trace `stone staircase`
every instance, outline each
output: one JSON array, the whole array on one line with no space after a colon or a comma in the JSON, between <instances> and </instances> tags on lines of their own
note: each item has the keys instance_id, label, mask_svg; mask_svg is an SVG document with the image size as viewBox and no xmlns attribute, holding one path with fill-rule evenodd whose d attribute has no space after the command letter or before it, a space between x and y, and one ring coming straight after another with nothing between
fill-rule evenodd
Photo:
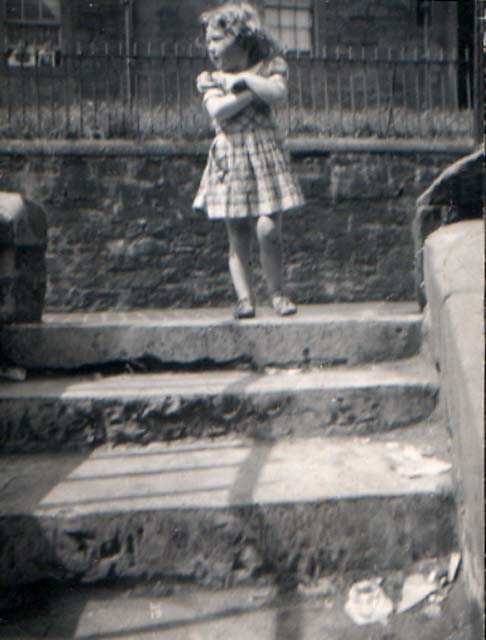
<instances>
[{"instance_id":1,"label":"stone staircase","mask_svg":"<svg viewBox=\"0 0 486 640\"><path fill-rule=\"evenodd\" d=\"M13 637L235 638L408 638L400 621L409 614L394 615L388 626L358 627L343 614L343 590L355 578L385 576L389 591L399 598L398 584L419 565L424 568L457 550L455 498L449 462L448 436L437 411L438 382L433 368L422 353L421 317L413 304L371 303L303 307L294 318L278 319L267 309L260 310L256 320L233 322L228 309L46 315L42 324L4 326L0 333L0 345L10 360L30 371L26 381L0 383L1 468L0 585L6 591L49 578L61 591L48 613L44 611L30 617L40 622L30 636L15 636L12 622L4 628ZM91 620L82 624L77 606L68 635L51 635L66 615L60 603L73 584L86 610L86 590L90 584L98 626ZM454 616L415 621L414 638L447 638ZM292 610L302 622L296 632L274 620ZM334 579L330 605L329 590L308 601L305 592ZM136 601L118 593L128 583Z\"/></svg>"}]
</instances>

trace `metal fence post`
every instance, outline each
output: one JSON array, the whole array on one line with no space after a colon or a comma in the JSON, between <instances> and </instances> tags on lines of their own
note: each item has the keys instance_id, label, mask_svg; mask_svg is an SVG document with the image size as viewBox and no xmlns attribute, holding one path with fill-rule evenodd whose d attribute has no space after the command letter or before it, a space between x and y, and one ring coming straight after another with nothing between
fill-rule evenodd
<instances>
[{"instance_id":1,"label":"metal fence post","mask_svg":"<svg viewBox=\"0 0 486 640\"><path fill-rule=\"evenodd\" d=\"M486 12L486 2L483 0L475 0L474 31L474 82L473 89L474 93L473 104L474 113L473 136L476 144L480 144L484 137L484 98L485 80L484 75L485 71L484 66L485 45L484 41Z\"/></svg>"},{"instance_id":2,"label":"metal fence post","mask_svg":"<svg viewBox=\"0 0 486 640\"><path fill-rule=\"evenodd\" d=\"M125 0L125 51L126 73L126 80L127 102L130 120L131 120L132 108L132 63L131 58L132 46L132 32L133 28L132 17L133 13L132 8L133 4L133 0Z\"/></svg>"}]
</instances>

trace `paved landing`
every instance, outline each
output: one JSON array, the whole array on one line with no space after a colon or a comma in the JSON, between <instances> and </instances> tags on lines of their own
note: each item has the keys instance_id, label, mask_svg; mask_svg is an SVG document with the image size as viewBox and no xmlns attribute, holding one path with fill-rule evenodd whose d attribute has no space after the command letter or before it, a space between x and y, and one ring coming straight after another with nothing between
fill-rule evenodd
<instances>
[{"instance_id":1,"label":"paved landing","mask_svg":"<svg viewBox=\"0 0 486 640\"><path fill-rule=\"evenodd\" d=\"M465 604L464 588L460 580L442 590L434 603L426 599L416 607L401 614L393 613L384 624L376 622L359 626L346 614L345 607L351 582L350 577L326 579L316 591L319 595L308 597L301 592L279 593L277 588L236 588L221 592L212 592L190 589L166 589L162 584L135 589L78 588L51 592L45 588L33 598L37 605L11 615L0 626L0 636L6 640L76 639L83 640L345 640L479 640L480 635L474 636ZM384 574L383 588L395 606L399 602L404 574Z\"/></svg>"},{"instance_id":2,"label":"paved landing","mask_svg":"<svg viewBox=\"0 0 486 640\"><path fill-rule=\"evenodd\" d=\"M140 325L157 326L164 325L187 326L214 326L230 324L245 326L254 326L260 324L269 326L280 325L286 326L290 323L299 325L325 321L388 321L401 319L405 322L413 323L422 317L415 302L365 302L361 303L342 303L322 305L300 305L297 314L290 317L279 317L267 306L257 308L257 318L237 322L233 320L232 307L184 309L161 309L124 311L54 313L45 313L42 320L46 325L93 326L120 325L131 326Z\"/></svg>"}]
</instances>

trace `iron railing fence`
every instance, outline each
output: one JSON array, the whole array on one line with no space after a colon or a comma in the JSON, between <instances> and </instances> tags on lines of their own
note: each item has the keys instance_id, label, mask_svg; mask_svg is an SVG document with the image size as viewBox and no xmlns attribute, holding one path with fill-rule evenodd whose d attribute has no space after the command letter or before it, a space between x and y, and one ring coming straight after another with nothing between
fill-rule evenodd
<instances>
[{"instance_id":1,"label":"iron railing fence","mask_svg":"<svg viewBox=\"0 0 486 640\"><path fill-rule=\"evenodd\" d=\"M121 45L117 50L106 46L77 47L77 54L58 56L55 66L36 64L36 60L12 66L6 53L0 60L0 136L5 137L91 138L130 137L161 137L169 139L200 139L210 136L210 124L196 91L195 80L199 72L210 67L207 58L191 48L155 46L148 44L143 51L134 49L128 56ZM473 132L473 78L469 61L448 58L442 53L401 50L337 49L331 51L324 49L319 55L288 57L290 72L289 95L285 105L279 107L278 121L288 135L470 138Z\"/></svg>"}]
</instances>

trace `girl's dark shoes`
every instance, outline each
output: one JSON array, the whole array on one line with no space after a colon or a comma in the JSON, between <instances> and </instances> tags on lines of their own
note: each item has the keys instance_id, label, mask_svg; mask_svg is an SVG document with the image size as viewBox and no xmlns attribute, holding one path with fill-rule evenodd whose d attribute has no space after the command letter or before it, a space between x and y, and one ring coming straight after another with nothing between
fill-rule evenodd
<instances>
[{"instance_id":1,"label":"girl's dark shoes","mask_svg":"<svg viewBox=\"0 0 486 640\"><path fill-rule=\"evenodd\" d=\"M247 319L255 317L255 307L248 298L244 298L239 300L236 306L234 311L234 315L235 319Z\"/></svg>"}]
</instances>

